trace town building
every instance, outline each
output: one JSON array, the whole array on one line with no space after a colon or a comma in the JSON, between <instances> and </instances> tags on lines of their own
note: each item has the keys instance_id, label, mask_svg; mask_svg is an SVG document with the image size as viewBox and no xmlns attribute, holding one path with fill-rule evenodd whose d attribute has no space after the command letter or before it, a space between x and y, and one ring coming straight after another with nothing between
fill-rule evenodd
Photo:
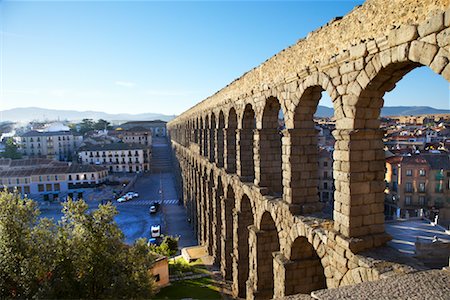
<instances>
[{"instance_id":1,"label":"town building","mask_svg":"<svg viewBox=\"0 0 450 300\"><path fill-rule=\"evenodd\" d=\"M386 187L385 214L389 217L400 218L420 217L424 216L433 219L438 215L440 220L445 223L450 221L450 159L447 153L432 153L420 153L404 156L393 156L386 159Z\"/></svg>"},{"instance_id":2,"label":"town building","mask_svg":"<svg viewBox=\"0 0 450 300\"><path fill-rule=\"evenodd\" d=\"M61 124L60 126L56 125L50 126L43 131L32 130L21 135L20 140L20 148L23 154L28 157L37 157L53 159L63 161L71 161L74 155L76 150L81 144L83 140L82 136L72 133L69 128Z\"/></svg>"},{"instance_id":3,"label":"town building","mask_svg":"<svg viewBox=\"0 0 450 300\"><path fill-rule=\"evenodd\" d=\"M133 128L134 127L142 127L146 129L151 131L153 137L165 137L166 135L166 126L167 122L160 120L155 120L151 121L132 121L121 124L118 128L120 128L123 130L129 130Z\"/></svg>"},{"instance_id":4,"label":"town building","mask_svg":"<svg viewBox=\"0 0 450 300\"><path fill-rule=\"evenodd\" d=\"M91 145L82 146L79 150L79 162L86 165L101 165L107 167L110 172L137 172L148 171L150 167L150 158L151 152L149 147L139 144L115 143L111 144Z\"/></svg>"},{"instance_id":5,"label":"town building","mask_svg":"<svg viewBox=\"0 0 450 300\"><path fill-rule=\"evenodd\" d=\"M111 133L115 136L121 139L124 143L133 144L140 144L146 146L151 147L152 143L152 130L145 128L141 126L137 126L135 127L131 127L131 128L127 130L123 129L118 129Z\"/></svg>"},{"instance_id":6,"label":"town building","mask_svg":"<svg viewBox=\"0 0 450 300\"><path fill-rule=\"evenodd\" d=\"M102 166L73 164L69 162L61 162L50 159L40 158L30 158L26 159L0 159L0 186L4 186L11 191L17 190L20 194L35 195L43 195L45 200L61 198L62 195L73 192L77 189L82 188L90 188L95 187L105 182L108 175L108 170Z\"/></svg>"},{"instance_id":7,"label":"town building","mask_svg":"<svg viewBox=\"0 0 450 300\"><path fill-rule=\"evenodd\" d=\"M319 183L318 190L320 201L324 203L328 206L332 207L334 195L334 191L333 168L333 152L322 148L323 149L319 149L319 165L318 169L319 173L318 177L319 179Z\"/></svg>"}]
</instances>

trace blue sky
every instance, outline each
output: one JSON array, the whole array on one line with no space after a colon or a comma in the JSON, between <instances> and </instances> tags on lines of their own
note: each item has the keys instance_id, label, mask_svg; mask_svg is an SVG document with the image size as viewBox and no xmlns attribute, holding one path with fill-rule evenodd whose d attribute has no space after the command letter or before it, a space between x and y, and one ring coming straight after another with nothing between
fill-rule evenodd
<instances>
[{"instance_id":1,"label":"blue sky","mask_svg":"<svg viewBox=\"0 0 450 300\"><path fill-rule=\"evenodd\" d=\"M37 106L47 108L104 111L110 113L124 112L131 113L153 112L168 114L178 114L220 89L249 70L335 17L344 15L363 1L212 1L178 1L97 2L37 1L0 1L0 72L0 110L16 107ZM387 105L427 105L439 108L449 108L449 86L447 82L427 69L423 68L414 71L398 84L398 88L385 97ZM320 104L330 105L326 100Z\"/></svg>"}]
</instances>

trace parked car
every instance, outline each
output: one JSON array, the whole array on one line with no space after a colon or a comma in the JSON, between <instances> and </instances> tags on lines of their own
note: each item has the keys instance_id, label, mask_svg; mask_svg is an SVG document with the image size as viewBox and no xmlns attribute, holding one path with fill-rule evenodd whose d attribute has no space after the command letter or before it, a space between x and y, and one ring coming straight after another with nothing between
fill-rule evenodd
<instances>
[{"instance_id":1,"label":"parked car","mask_svg":"<svg viewBox=\"0 0 450 300\"><path fill-rule=\"evenodd\" d=\"M138 197L139 195L138 193L134 192L127 192L125 195L125 197L129 198L127 199L132 199Z\"/></svg>"},{"instance_id":2,"label":"parked car","mask_svg":"<svg viewBox=\"0 0 450 300\"><path fill-rule=\"evenodd\" d=\"M151 228L151 236L152 238L156 238L161 236L161 229L160 225L152 225Z\"/></svg>"},{"instance_id":3,"label":"parked car","mask_svg":"<svg viewBox=\"0 0 450 300\"><path fill-rule=\"evenodd\" d=\"M152 202L150 207L149 211L152 215L152 213L156 213L158 211L160 204L156 201L154 202Z\"/></svg>"},{"instance_id":4,"label":"parked car","mask_svg":"<svg viewBox=\"0 0 450 300\"><path fill-rule=\"evenodd\" d=\"M126 202L128 199L124 197L121 197L117 199L117 202L122 203L122 202Z\"/></svg>"}]
</instances>

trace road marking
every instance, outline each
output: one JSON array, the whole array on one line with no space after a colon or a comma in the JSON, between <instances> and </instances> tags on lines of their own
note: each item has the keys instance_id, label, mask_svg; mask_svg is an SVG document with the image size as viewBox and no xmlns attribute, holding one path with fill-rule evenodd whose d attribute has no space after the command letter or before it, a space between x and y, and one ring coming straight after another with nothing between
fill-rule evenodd
<instances>
[{"instance_id":1,"label":"road marking","mask_svg":"<svg viewBox=\"0 0 450 300\"><path fill-rule=\"evenodd\" d=\"M115 203L119 205L149 205L153 204L156 200L132 200L120 203L119 203L116 201ZM172 199L168 200L163 200L162 204L165 205L177 205L179 201L177 200L179 199ZM160 200L157 201L160 202Z\"/></svg>"}]
</instances>

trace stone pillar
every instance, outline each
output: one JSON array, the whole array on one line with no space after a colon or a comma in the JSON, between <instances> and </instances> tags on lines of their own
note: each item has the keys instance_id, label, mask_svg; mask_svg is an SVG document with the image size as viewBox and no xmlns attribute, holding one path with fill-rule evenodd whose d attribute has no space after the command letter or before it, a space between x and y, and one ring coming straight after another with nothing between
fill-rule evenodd
<instances>
[{"instance_id":1,"label":"stone pillar","mask_svg":"<svg viewBox=\"0 0 450 300\"><path fill-rule=\"evenodd\" d=\"M206 208L204 192L204 187L205 183L201 175L198 175L198 199L197 201L198 205L197 209L198 215L198 220L199 244L204 245L206 241L205 239L206 235L206 220L205 218Z\"/></svg>"},{"instance_id":2,"label":"stone pillar","mask_svg":"<svg viewBox=\"0 0 450 300\"><path fill-rule=\"evenodd\" d=\"M334 229L346 237L359 237L379 234L383 235L384 231L384 193L385 185L384 181L385 173L385 160L382 141L383 131L379 129L365 129L363 130L335 130L333 133L336 139L335 150L333 154L334 159L333 172L336 190L334 199ZM383 244L386 240L382 242L378 239Z\"/></svg>"},{"instance_id":3,"label":"stone pillar","mask_svg":"<svg viewBox=\"0 0 450 300\"><path fill-rule=\"evenodd\" d=\"M215 162L215 157L217 145L217 129L215 128L211 128L209 131L210 136L209 139L209 161L213 163Z\"/></svg>"},{"instance_id":4,"label":"stone pillar","mask_svg":"<svg viewBox=\"0 0 450 300\"><path fill-rule=\"evenodd\" d=\"M255 151L254 155L255 159L255 185L262 187L266 187L271 194L280 197L283 191L282 180L282 176L281 149L282 151L281 138L278 129L257 129L254 134Z\"/></svg>"},{"instance_id":5,"label":"stone pillar","mask_svg":"<svg viewBox=\"0 0 450 300\"><path fill-rule=\"evenodd\" d=\"M274 268L272 249L272 244L273 242L271 236L267 231L259 230L256 226L252 225L248 227L249 233L249 244L254 246L250 247L249 260L249 277L246 284L247 290L247 299L272 299L274 294L273 284L274 284L274 273L273 266Z\"/></svg>"},{"instance_id":6,"label":"stone pillar","mask_svg":"<svg viewBox=\"0 0 450 300\"><path fill-rule=\"evenodd\" d=\"M235 210L233 212L233 224L234 222L233 231L233 282L232 287L233 297L246 298L246 289L247 291L246 283L248 278L249 270L249 246L248 234L243 234L243 231L247 231L247 228L239 228L239 224L243 224L245 223L243 219L248 218L242 213Z\"/></svg>"},{"instance_id":7,"label":"stone pillar","mask_svg":"<svg viewBox=\"0 0 450 300\"><path fill-rule=\"evenodd\" d=\"M221 199L221 207L222 225L221 236L222 240L221 247L222 247L221 254L221 271L222 275L225 280L232 280L232 269L233 235L233 217L234 203L235 199L226 198L222 196Z\"/></svg>"},{"instance_id":8,"label":"stone pillar","mask_svg":"<svg viewBox=\"0 0 450 300\"><path fill-rule=\"evenodd\" d=\"M201 128L199 129L198 130L198 139L199 149L199 153L200 155L204 155L203 151L204 147L204 130L205 129Z\"/></svg>"},{"instance_id":9,"label":"stone pillar","mask_svg":"<svg viewBox=\"0 0 450 300\"><path fill-rule=\"evenodd\" d=\"M213 254L213 230L212 225L213 227L212 221L213 223L212 210L212 201L211 199L212 191L210 191L210 184L209 180L205 178L204 181L205 182L204 187L205 210L205 226L206 230L205 234L205 240L207 248L208 254L212 256Z\"/></svg>"},{"instance_id":10,"label":"stone pillar","mask_svg":"<svg viewBox=\"0 0 450 300\"><path fill-rule=\"evenodd\" d=\"M253 140L254 130L252 129L237 129L236 140L237 146L237 174L243 182L253 182L254 180L255 169L254 162L254 138Z\"/></svg>"},{"instance_id":11,"label":"stone pillar","mask_svg":"<svg viewBox=\"0 0 450 300\"><path fill-rule=\"evenodd\" d=\"M224 133L223 128L218 128L216 132L215 146L216 144L215 151L215 161L218 167L224 167Z\"/></svg>"},{"instance_id":12,"label":"stone pillar","mask_svg":"<svg viewBox=\"0 0 450 300\"><path fill-rule=\"evenodd\" d=\"M306 214L319 211L321 210L322 205L319 201L318 192L318 161L317 138L317 129L283 129L282 146L283 193L284 201L292 205L298 214Z\"/></svg>"},{"instance_id":13,"label":"stone pillar","mask_svg":"<svg viewBox=\"0 0 450 300\"><path fill-rule=\"evenodd\" d=\"M236 137L237 131L233 129L224 129L224 139L225 137L224 144L224 166L227 173L235 173L236 171Z\"/></svg>"}]
</instances>

